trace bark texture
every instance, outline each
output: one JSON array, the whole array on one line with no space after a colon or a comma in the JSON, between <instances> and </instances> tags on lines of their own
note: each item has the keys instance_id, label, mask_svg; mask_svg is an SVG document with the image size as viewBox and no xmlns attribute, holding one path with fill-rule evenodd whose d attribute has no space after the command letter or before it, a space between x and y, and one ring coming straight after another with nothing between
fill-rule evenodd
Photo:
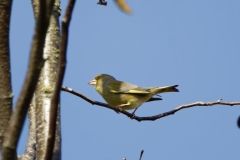
<instances>
[{"instance_id":1,"label":"bark texture","mask_svg":"<svg viewBox=\"0 0 240 160\"><path fill-rule=\"evenodd\" d=\"M10 20L12 1L13 0L4 0L0 1L0 150L2 149L2 145L3 141L4 133L8 124L10 117L12 109L12 100L13 96L11 82L10 58L9 35L10 21Z\"/></svg>"},{"instance_id":2,"label":"bark texture","mask_svg":"<svg viewBox=\"0 0 240 160\"><path fill-rule=\"evenodd\" d=\"M2 160L12 160L16 159L16 150L20 135L29 106L38 81L41 69L44 63L42 56L45 38L47 29L49 24L49 20L50 14L52 10L53 2L52 0L45 1L41 0L39 7L39 15L36 21L35 25L35 29L31 47L29 63L26 77L21 91L15 107L13 112L10 118L8 127L4 135L4 141L2 145Z\"/></svg>"},{"instance_id":3,"label":"bark texture","mask_svg":"<svg viewBox=\"0 0 240 160\"><path fill-rule=\"evenodd\" d=\"M58 66L58 62L60 45L60 36L59 19L60 13L59 2L55 1L49 24L45 41L44 50L44 59L46 60L41 72L38 83L35 93L36 117L36 144L37 156L36 156L38 160L44 159L46 154L46 147L48 139L49 130L48 126L49 126L50 113L51 99L53 93L56 80ZM56 137L54 147L53 159L57 159L57 160L61 159L61 143L60 120L60 108L59 106L58 116L56 124L57 124L56 131ZM35 17L37 17L37 8L33 3L34 13Z\"/></svg>"}]
</instances>

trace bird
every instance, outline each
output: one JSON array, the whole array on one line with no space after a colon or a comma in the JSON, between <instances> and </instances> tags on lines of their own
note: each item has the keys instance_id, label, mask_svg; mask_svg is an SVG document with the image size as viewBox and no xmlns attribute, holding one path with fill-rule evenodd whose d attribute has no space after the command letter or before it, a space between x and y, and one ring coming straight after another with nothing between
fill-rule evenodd
<instances>
[{"instance_id":1,"label":"bird","mask_svg":"<svg viewBox=\"0 0 240 160\"><path fill-rule=\"evenodd\" d=\"M178 87L178 85L167 86L159 87L148 87L146 88L135 85L130 83L117 80L112 76L107 74L98 74L94 79L88 82L88 84L93 85L95 89L103 98L109 105L119 108L121 110L130 110L135 109L132 114L134 115L135 112L143 103L158 100L162 100L162 98L158 97L159 98L154 97L152 97L156 95L159 96L158 94L168 92L179 92L179 90L175 87Z\"/></svg>"}]
</instances>

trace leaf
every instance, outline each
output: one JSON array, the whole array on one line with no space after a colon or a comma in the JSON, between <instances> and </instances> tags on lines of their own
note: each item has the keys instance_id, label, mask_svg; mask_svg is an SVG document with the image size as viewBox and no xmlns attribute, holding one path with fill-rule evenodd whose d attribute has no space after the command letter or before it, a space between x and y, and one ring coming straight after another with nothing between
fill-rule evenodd
<instances>
[{"instance_id":1,"label":"leaf","mask_svg":"<svg viewBox=\"0 0 240 160\"><path fill-rule=\"evenodd\" d=\"M125 0L115 0L116 3L120 9L124 12L128 14L131 14L132 12L130 8L127 4Z\"/></svg>"}]
</instances>

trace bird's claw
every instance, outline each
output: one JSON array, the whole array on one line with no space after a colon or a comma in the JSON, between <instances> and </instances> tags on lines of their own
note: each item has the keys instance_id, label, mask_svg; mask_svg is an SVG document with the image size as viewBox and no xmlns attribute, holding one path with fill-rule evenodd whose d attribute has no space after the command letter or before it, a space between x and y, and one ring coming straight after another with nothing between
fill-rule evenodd
<instances>
[{"instance_id":1,"label":"bird's claw","mask_svg":"<svg viewBox=\"0 0 240 160\"><path fill-rule=\"evenodd\" d=\"M130 117L130 119L132 119L136 116L135 115L133 112Z\"/></svg>"},{"instance_id":2,"label":"bird's claw","mask_svg":"<svg viewBox=\"0 0 240 160\"><path fill-rule=\"evenodd\" d=\"M118 106L115 107L119 110L120 110L120 111L115 110L115 112L119 114L120 113L121 110L122 111L122 108Z\"/></svg>"}]
</instances>

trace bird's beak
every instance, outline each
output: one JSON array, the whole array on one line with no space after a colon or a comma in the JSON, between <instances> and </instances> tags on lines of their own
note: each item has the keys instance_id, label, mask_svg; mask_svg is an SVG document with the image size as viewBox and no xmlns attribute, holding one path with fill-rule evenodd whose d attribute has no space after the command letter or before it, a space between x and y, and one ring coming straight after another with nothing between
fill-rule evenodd
<instances>
[{"instance_id":1,"label":"bird's beak","mask_svg":"<svg viewBox=\"0 0 240 160\"><path fill-rule=\"evenodd\" d=\"M94 79L90 81L87 83L94 86L96 85L96 80Z\"/></svg>"}]
</instances>

